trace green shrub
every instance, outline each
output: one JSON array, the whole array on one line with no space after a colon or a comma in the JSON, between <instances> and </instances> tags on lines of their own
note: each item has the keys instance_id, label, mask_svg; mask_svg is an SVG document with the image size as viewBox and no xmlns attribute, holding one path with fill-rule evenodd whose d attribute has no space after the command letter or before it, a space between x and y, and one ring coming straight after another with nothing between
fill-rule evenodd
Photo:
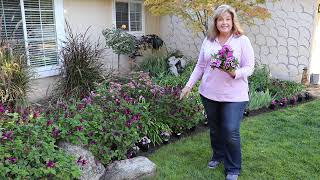
<instances>
[{"instance_id":1,"label":"green shrub","mask_svg":"<svg viewBox=\"0 0 320 180\"><path fill-rule=\"evenodd\" d=\"M106 28L102 33L104 36L106 41L106 45L107 47L112 49L114 53L116 53L118 56L118 71L120 67L120 54L131 55L135 54L137 47L136 49L137 44L136 40L134 36L128 33L121 29L112 29Z\"/></svg>"},{"instance_id":2,"label":"green shrub","mask_svg":"<svg viewBox=\"0 0 320 180\"><path fill-rule=\"evenodd\" d=\"M172 87L163 87L153 84L148 73L136 72L128 75L128 77L114 77L98 84L96 90L86 97L79 101L69 99L68 103L62 102L57 102L57 107L47 112L48 118L54 123L57 141L67 141L76 144L81 144L88 148L95 156L101 162L106 165L115 160L130 158L134 148L145 136L149 138L153 144L160 144L164 140L162 134L174 132L181 132L197 125L202 118L202 110L198 102L192 96L181 101L178 100L181 88Z\"/></svg>"},{"instance_id":3,"label":"green shrub","mask_svg":"<svg viewBox=\"0 0 320 180\"><path fill-rule=\"evenodd\" d=\"M110 48L117 54L128 54L126 55L133 53L135 49L136 41L133 35L130 34L121 29L111 29L107 28L102 32L106 40L106 46Z\"/></svg>"},{"instance_id":4,"label":"green shrub","mask_svg":"<svg viewBox=\"0 0 320 180\"><path fill-rule=\"evenodd\" d=\"M18 53L18 51L14 51L11 46L8 42L2 42L0 46L0 98L0 103L9 104L13 106L26 106L27 102L27 94L30 89L30 82L32 74L26 63L26 59L24 55Z\"/></svg>"},{"instance_id":5,"label":"green shrub","mask_svg":"<svg viewBox=\"0 0 320 180\"><path fill-rule=\"evenodd\" d=\"M147 117L143 124L144 124L144 130L145 136L148 136L153 144L158 144L162 143L161 132L172 132L168 125L159 120L159 119L152 110L154 106L156 100L159 96L163 88L159 86L154 85L148 73L138 72L136 73L131 73L128 78L119 80L123 85L122 87L124 92L129 96L136 99L141 99L143 100L139 103L143 103L145 109L144 113Z\"/></svg>"},{"instance_id":6,"label":"green shrub","mask_svg":"<svg viewBox=\"0 0 320 180\"><path fill-rule=\"evenodd\" d=\"M13 121L3 124L3 118L0 118L1 126L1 136L10 130L14 130L14 145L9 142L0 148L0 163L6 163L6 165L1 167L4 173L1 177L24 178L58 178L62 177L70 179L79 177L80 173L78 168L75 164L75 159L66 155L55 146L56 142L61 141L65 141L82 145L89 149L99 161L106 165L115 160L130 158L135 146L139 144L145 136L151 139L152 144L160 144L164 139L163 134L169 134L173 131L178 133L196 126L202 118L201 108L192 95L182 101L178 100L181 88L177 87L162 87L153 83L150 77L147 73L138 72L127 75L129 77L114 77L96 85L96 90L80 100L70 99L66 102L58 101L56 107L47 109L45 117L37 113L23 113L21 117L14 114L11 119ZM18 169L14 169L15 161L16 156L25 165ZM0 107L0 113L4 113L5 109ZM17 120L23 118L18 121L19 126L16 126ZM11 139L11 135L4 135ZM35 154L42 155L35 158ZM28 153L22 153L24 149ZM28 166L29 162L34 165ZM14 161L13 166L9 164ZM17 149L13 151L15 145ZM32 160L27 158L32 156Z\"/></svg>"},{"instance_id":7,"label":"green shrub","mask_svg":"<svg viewBox=\"0 0 320 180\"><path fill-rule=\"evenodd\" d=\"M152 52L156 50L159 50L164 44L163 40L157 35L153 34L147 34L149 35L144 35L138 38L136 38L135 51L131 54L128 56L130 57L133 59L134 59L138 56L140 56L142 55L144 51L149 50L153 51Z\"/></svg>"},{"instance_id":8,"label":"green shrub","mask_svg":"<svg viewBox=\"0 0 320 180\"><path fill-rule=\"evenodd\" d=\"M250 110L254 110L262 108L267 107L269 106L273 99L268 89L265 90L267 91L250 91L249 96L250 96L250 100L248 105L248 109Z\"/></svg>"},{"instance_id":9,"label":"green shrub","mask_svg":"<svg viewBox=\"0 0 320 180\"><path fill-rule=\"evenodd\" d=\"M270 81L270 72L267 66L265 65L261 65L263 66L256 67L253 74L249 77L249 83L250 89L257 91L265 91L269 87Z\"/></svg>"},{"instance_id":10,"label":"green shrub","mask_svg":"<svg viewBox=\"0 0 320 180\"><path fill-rule=\"evenodd\" d=\"M37 112L35 111L30 111L26 109L21 115L17 113L7 113L3 111L0 112L0 135L1 139L0 146L0 179L46 179L50 178L63 179L72 179L79 178L81 174L80 170L76 163L76 159L58 148L55 144L56 141L54 136L57 132L54 125L49 123L49 120ZM1 109L6 109L2 107Z\"/></svg>"},{"instance_id":11,"label":"green shrub","mask_svg":"<svg viewBox=\"0 0 320 180\"><path fill-rule=\"evenodd\" d=\"M126 159L129 152L132 147L147 134L145 127L147 122L149 121L149 115L143 97L135 97L125 91L127 84L120 84L112 82L107 82L107 84L102 84L97 90L97 96L95 99L100 106L104 107L105 119L103 124L103 128L108 131L112 131L109 134L109 144L111 141L112 159Z\"/></svg>"},{"instance_id":12,"label":"green shrub","mask_svg":"<svg viewBox=\"0 0 320 180\"><path fill-rule=\"evenodd\" d=\"M162 139L160 134L163 132L169 132L171 131L168 125L159 121L159 119L152 110L155 103L155 99L159 98L159 93L163 88L159 86L153 84L148 73L136 72L137 73L132 73L126 78L121 78L117 79L113 78L113 83L117 83L117 86L121 88L122 93L124 93L129 97L136 99L141 99L140 103L142 103L145 109L142 113L147 117L143 124L144 128L144 135L149 137L153 144L158 144L162 143Z\"/></svg>"},{"instance_id":13,"label":"green shrub","mask_svg":"<svg viewBox=\"0 0 320 180\"><path fill-rule=\"evenodd\" d=\"M166 74L168 73L168 69L169 67L167 62L168 58L166 54L167 53L160 50L158 51L153 52L155 53L146 54L143 58L142 62L139 63L137 69L138 70L142 71L147 72L152 76L157 76L160 74Z\"/></svg>"},{"instance_id":14,"label":"green shrub","mask_svg":"<svg viewBox=\"0 0 320 180\"><path fill-rule=\"evenodd\" d=\"M196 62L192 61L187 64L187 66L179 77L169 74L162 74L158 77L154 77L153 80L158 85L166 87L172 87L181 88L177 93L176 91L177 97L170 97L170 95L163 97L163 103L156 104L156 106L163 106L156 108L164 112L159 115L171 127L174 132L183 131L190 128L194 126L204 119L202 114L203 108L201 100L199 94L198 89L200 82L199 82L193 87L192 91L188 97L181 101L178 98L180 94L180 91L185 85L189 79L192 72L193 72ZM174 113L174 109L179 111Z\"/></svg>"},{"instance_id":15,"label":"green shrub","mask_svg":"<svg viewBox=\"0 0 320 180\"><path fill-rule=\"evenodd\" d=\"M131 78L123 78L115 77L98 84L95 92L80 101L66 103L60 102L58 104L59 108L51 111L50 119L57 118L57 123L60 133L58 139L71 142L77 144L84 144L105 166L114 160L119 160L129 158L132 149L144 136L148 136L154 144L158 144L162 142L160 134L164 131L170 131L168 125L159 123L150 115L149 104L146 99L152 96L152 92L146 86L153 86L150 77L143 73L133 73Z\"/></svg>"},{"instance_id":16,"label":"green shrub","mask_svg":"<svg viewBox=\"0 0 320 180\"><path fill-rule=\"evenodd\" d=\"M270 94L274 96L276 100L280 100L283 98L290 98L293 96L295 96L300 93L305 89L303 85L302 84L291 81L275 79L272 79L268 87L270 91Z\"/></svg>"},{"instance_id":17,"label":"green shrub","mask_svg":"<svg viewBox=\"0 0 320 180\"><path fill-rule=\"evenodd\" d=\"M162 142L161 136L161 132L170 132L171 130L175 132L179 131L180 132L191 128L198 124L201 119L202 121L202 107L199 99L195 98L197 96L190 95L190 97L180 101L179 98L181 88L169 86L167 87L163 87L153 84L148 73L131 73L128 78L113 78L112 81L107 83L106 87L109 87L109 90L105 90L103 94L110 93L115 97L118 97L113 93L118 92L121 97L132 98L139 102L145 109L140 109L141 117L144 116L145 121L141 121L143 128L141 136L147 135L153 143L157 144Z\"/></svg>"},{"instance_id":18,"label":"green shrub","mask_svg":"<svg viewBox=\"0 0 320 180\"><path fill-rule=\"evenodd\" d=\"M153 105L151 107L151 111L158 120L157 121L161 122L168 125L172 131L176 133L183 132L197 125L203 119L202 112L202 106L198 102L195 96L190 95L189 97L182 100L179 100L180 93L182 88L174 88L168 87L164 89L163 93L161 93L159 98L155 100Z\"/></svg>"},{"instance_id":19,"label":"green shrub","mask_svg":"<svg viewBox=\"0 0 320 180\"><path fill-rule=\"evenodd\" d=\"M154 92L154 95L147 101L150 102L150 112L158 122L161 122L168 125L173 132L179 132L184 131L191 128L195 126L203 119L202 112L203 107L201 103L200 97L197 91L197 85L193 90L189 97L183 100L179 100L180 93L182 88L187 81L193 69L193 64L190 64L182 74L181 76L177 77L169 74L165 76L154 78L156 85L150 90Z\"/></svg>"},{"instance_id":20,"label":"green shrub","mask_svg":"<svg viewBox=\"0 0 320 180\"><path fill-rule=\"evenodd\" d=\"M159 76L155 77L153 77L153 81L157 84L161 86L181 87L184 87L188 80L189 80L191 73L192 73L196 63L192 61L190 62L189 62L180 76L178 76L178 77L168 73L160 73Z\"/></svg>"},{"instance_id":21,"label":"green shrub","mask_svg":"<svg viewBox=\"0 0 320 180\"><path fill-rule=\"evenodd\" d=\"M275 79L271 79L270 74L270 72L266 65L262 65L264 66L256 67L254 72L252 76L251 75L249 79L250 93L250 100L249 109L258 109L258 108L267 106L268 102L270 103L273 99L281 101L280 100L283 98L290 98L293 96L295 96L300 93L304 90L304 86L302 84L284 80Z\"/></svg>"},{"instance_id":22,"label":"green shrub","mask_svg":"<svg viewBox=\"0 0 320 180\"><path fill-rule=\"evenodd\" d=\"M81 144L88 148L95 156L100 161L105 165L109 164L111 161L115 160L128 159L127 155L129 151L145 134L143 130L145 118L145 112L144 107L138 100L122 96L116 92L108 92L112 89L104 83L97 87L96 92L78 102L71 102L69 105L62 102L57 103L60 108L51 113L50 119L56 118L55 123L61 133L57 137L58 140L67 141L76 144Z\"/></svg>"},{"instance_id":23,"label":"green shrub","mask_svg":"<svg viewBox=\"0 0 320 180\"><path fill-rule=\"evenodd\" d=\"M56 98L80 98L88 95L94 88L96 82L100 82L103 78L103 65L101 61L103 49L100 48L100 44L91 42L87 34L88 30L83 34L79 33L74 34L71 29L67 23L67 36L63 47L61 51L62 61L61 77L56 85L54 92Z\"/></svg>"}]
</instances>

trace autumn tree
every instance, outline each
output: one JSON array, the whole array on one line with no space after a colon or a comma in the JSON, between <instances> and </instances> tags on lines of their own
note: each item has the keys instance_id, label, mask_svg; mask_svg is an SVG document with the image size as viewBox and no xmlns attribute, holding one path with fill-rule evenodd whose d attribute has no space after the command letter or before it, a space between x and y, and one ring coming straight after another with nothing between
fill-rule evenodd
<instances>
[{"instance_id":1,"label":"autumn tree","mask_svg":"<svg viewBox=\"0 0 320 180\"><path fill-rule=\"evenodd\" d=\"M235 8L239 17L241 21L247 24L253 23L255 17L264 20L272 16L271 15L266 8L261 6L266 3L266 0L145 0L144 3L145 5L152 14L157 16L164 15L174 15L184 20L185 24L193 29L197 33L201 33L205 36L207 32L210 20L213 15L215 7L216 7L222 4L228 4Z\"/></svg>"}]
</instances>

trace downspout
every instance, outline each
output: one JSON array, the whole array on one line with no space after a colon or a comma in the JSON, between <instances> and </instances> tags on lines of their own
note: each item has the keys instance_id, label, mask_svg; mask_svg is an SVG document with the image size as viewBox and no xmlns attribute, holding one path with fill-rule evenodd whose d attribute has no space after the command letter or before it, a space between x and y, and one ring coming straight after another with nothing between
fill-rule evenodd
<instances>
[{"instance_id":1,"label":"downspout","mask_svg":"<svg viewBox=\"0 0 320 180\"><path fill-rule=\"evenodd\" d=\"M314 28L313 33L311 53L310 70L310 80L311 84L319 84L320 66L320 0L316 0L314 22Z\"/></svg>"}]
</instances>

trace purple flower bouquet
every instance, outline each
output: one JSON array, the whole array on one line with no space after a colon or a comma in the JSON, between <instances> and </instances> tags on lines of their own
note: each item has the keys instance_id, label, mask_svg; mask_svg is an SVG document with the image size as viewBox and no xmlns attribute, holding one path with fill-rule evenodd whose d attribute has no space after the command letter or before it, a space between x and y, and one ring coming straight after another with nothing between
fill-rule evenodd
<instances>
[{"instance_id":1,"label":"purple flower bouquet","mask_svg":"<svg viewBox=\"0 0 320 180\"><path fill-rule=\"evenodd\" d=\"M239 62L237 58L235 57L234 57L232 48L228 45L224 45L221 50L218 51L218 53L213 54L211 60L211 65L210 65L213 69L218 68L229 72L233 71L239 67Z\"/></svg>"}]
</instances>

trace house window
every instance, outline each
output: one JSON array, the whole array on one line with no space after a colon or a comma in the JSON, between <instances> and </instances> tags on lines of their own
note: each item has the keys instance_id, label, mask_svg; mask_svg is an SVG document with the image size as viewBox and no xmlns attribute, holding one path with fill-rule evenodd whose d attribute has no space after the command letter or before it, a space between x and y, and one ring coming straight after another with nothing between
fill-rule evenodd
<instances>
[{"instance_id":1,"label":"house window","mask_svg":"<svg viewBox=\"0 0 320 180\"><path fill-rule=\"evenodd\" d=\"M115 13L116 19L115 17L116 24L116 28L120 28L124 29L128 31L136 32L140 32L143 31L143 27L142 29L143 23L143 1L141 0L131 0L123 1L117 0L115 3Z\"/></svg>"},{"instance_id":2,"label":"house window","mask_svg":"<svg viewBox=\"0 0 320 180\"><path fill-rule=\"evenodd\" d=\"M24 38L23 33L22 18L20 6L19 7L20 0L1 0L0 9L1 16L0 18L1 22L0 26L1 34L1 39L12 40L23 40Z\"/></svg>"},{"instance_id":3,"label":"house window","mask_svg":"<svg viewBox=\"0 0 320 180\"><path fill-rule=\"evenodd\" d=\"M20 40L24 43L26 48L25 51L28 56L28 65L35 68L39 68L56 66L58 64L57 47L56 27L55 23L54 4L53 0L1 0L0 12L2 19L1 39L16 39Z\"/></svg>"},{"instance_id":4,"label":"house window","mask_svg":"<svg viewBox=\"0 0 320 180\"><path fill-rule=\"evenodd\" d=\"M29 57L30 65L34 67L49 66L58 64L57 51L57 45L54 15L53 4L53 0L24 0L25 20L26 24L27 38L28 43Z\"/></svg>"}]
</instances>

